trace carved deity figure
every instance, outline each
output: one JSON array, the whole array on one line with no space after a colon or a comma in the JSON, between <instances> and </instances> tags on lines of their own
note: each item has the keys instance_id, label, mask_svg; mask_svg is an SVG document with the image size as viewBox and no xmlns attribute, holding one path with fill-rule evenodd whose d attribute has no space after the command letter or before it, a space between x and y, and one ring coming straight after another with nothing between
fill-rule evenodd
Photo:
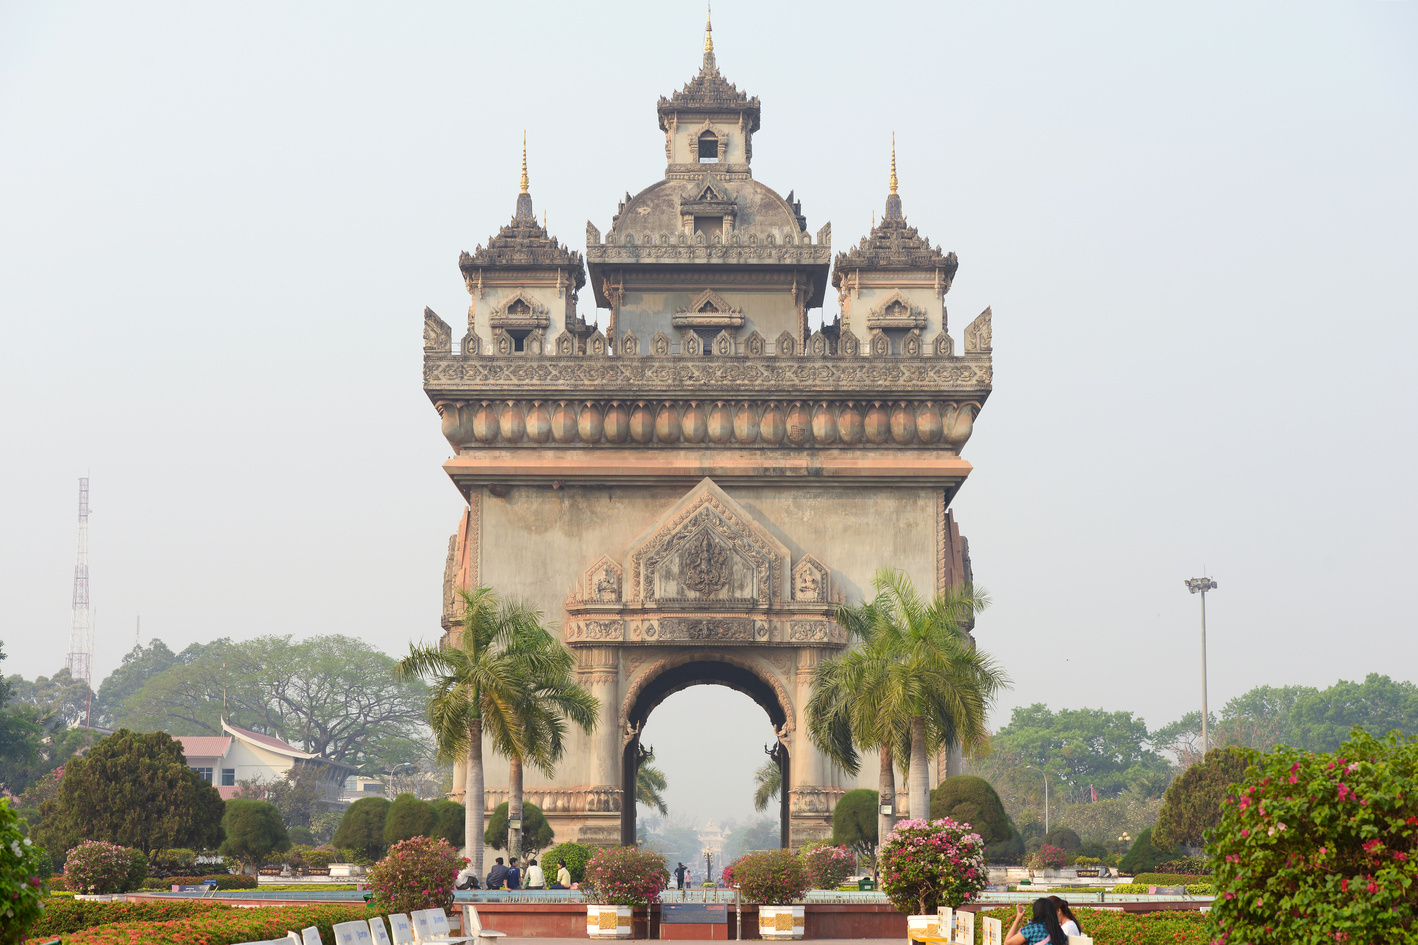
<instances>
[{"instance_id":1,"label":"carved deity figure","mask_svg":"<svg viewBox=\"0 0 1418 945\"><path fill-rule=\"evenodd\" d=\"M603 601L613 601L617 598L619 590L619 579L612 569L608 565L596 581L595 590L597 599Z\"/></svg>"},{"instance_id":2,"label":"carved deity figure","mask_svg":"<svg viewBox=\"0 0 1418 945\"><path fill-rule=\"evenodd\" d=\"M814 569L805 567L799 575L796 591L796 598L803 601L820 601L822 596L820 578Z\"/></svg>"},{"instance_id":3,"label":"carved deity figure","mask_svg":"<svg viewBox=\"0 0 1418 945\"><path fill-rule=\"evenodd\" d=\"M720 547L706 530L699 540L693 542L684 561L685 584L700 597L709 597L724 587L728 580L728 555L726 550Z\"/></svg>"}]
</instances>

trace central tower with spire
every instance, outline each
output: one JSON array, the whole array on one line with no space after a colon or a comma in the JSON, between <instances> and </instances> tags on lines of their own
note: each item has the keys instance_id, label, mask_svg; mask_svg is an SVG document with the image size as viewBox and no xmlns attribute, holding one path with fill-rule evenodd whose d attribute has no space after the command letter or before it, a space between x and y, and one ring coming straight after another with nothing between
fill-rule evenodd
<instances>
[{"instance_id":1,"label":"central tower with spire","mask_svg":"<svg viewBox=\"0 0 1418 945\"><path fill-rule=\"evenodd\" d=\"M949 333L944 301L958 264L907 224L899 189L894 138L885 213L864 239L832 259L830 225L810 230L800 202L754 179L751 163L762 107L718 70L711 22L706 20L701 68L681 89L655 103L666 159L664 175L620 200L605 232L587 222L585 261L539 226L532 209L524 142L521 187L511 222L458 264L472 299L467 332L455 349L452 328L431 311L425 311L424 386L454 454L443 467L468 504L447 552L443 628L457 627L457 588L484 586L538 608L578 657L578 677L602 706L594 733L568 732L569 751L552 778L528 768L524 796L543 810L560 838L598 844L636 840L635 786L646 722L669 695L699 684L725 685L750 696L768 716L763 731L781 775L780 838L792 846L829 836L832 807L847 789L878 786L874 763L850 777L830 764L809 739L804 715L815 665L850 643L835 618L838 607L869 595L879 567L902 569L923 594L969 579L968 552L949 505L972 469L961 455L993 382L988 309L966 327L959 352ZM491 765L485 802L489 810L508 796L508 781ZM598 314L578 315L578 291L589 277ZM831 300L835 286L835 313L809 318ZM931 776L949 771L944 757Z\"/></svg>"}]
</instances>

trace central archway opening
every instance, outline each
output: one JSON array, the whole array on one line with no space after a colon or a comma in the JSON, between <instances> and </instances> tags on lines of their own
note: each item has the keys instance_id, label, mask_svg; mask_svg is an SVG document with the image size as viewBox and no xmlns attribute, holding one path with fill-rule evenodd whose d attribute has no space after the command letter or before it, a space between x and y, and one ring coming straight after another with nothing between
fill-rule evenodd
<instances>
[{"instance_id":1,"label":"central archway opening","mask_svg":"<svg viewBox=\"0 0 1418 945\"><path fill-rule=\"evenodd\" d=\"M637 817L635 789L639 768L646 755L640 739L651 713L669 697L692 687L706 685L726 687L746 695L766 713L774 732L782 731L789 721L791 709L786 703L786 694L749 666L721 657L689 658L660 670L632 691L625 715L633 734L623 748L622 767L621 844L634 844L637 834ZM780 846L789 845L789 793L791 760L785 747L776 740L770 746L772 760L778 765L780 781L778 818Z\"/></svg>"}]
</instances>

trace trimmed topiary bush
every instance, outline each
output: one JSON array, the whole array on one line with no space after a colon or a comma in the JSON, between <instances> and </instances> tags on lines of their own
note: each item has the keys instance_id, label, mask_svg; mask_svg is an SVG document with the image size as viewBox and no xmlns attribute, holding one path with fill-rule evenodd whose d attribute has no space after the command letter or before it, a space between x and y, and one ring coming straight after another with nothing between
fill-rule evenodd
<instances>
[{"instance_id":1,"label":"trimmed topiary bush","mask_svg":"<svg viewBox=\"0 0 1418 945\"><path fill-rule=\"evenodd\" d=\"M533 855L551 845L554 838L554 832L539 807L524 801L522 819L522 850L524 855ZM496 849L507 849L508 839L508 802L502 802L489 816L484 838L485 844Z\"/></svg>"},{"instance_id":2,"label":"trimmed topiary bush","mask_svg":"<svg viewBox=\"0 0 1418 945\"><path fill-rule=\"evenodd\" d=\"M833 811L832 843L847 848L864 861L871 862L875 860L878 841L878 792L867 789L856 789L848 792L838 799Z\"/></svg>"},{"instance_id":3,"label":"trimmed topiary bush","mask_svg":"<svg viewBox=\"0 0 1418 945\"><path fill-rule=\"evenodd\" d=\"M468 861L462 857L445 841L419 836L393 844L386 856L370 870L369 879L377 907L393 912L409 912L420 909L437 908L447 911L453 904L456 875Z\"/></svg>"},{"instance_id":4,"label":"trimmed topiary bush","mask_svg":"<svg viewBox=\"0 0 1418 945\"><path fill-rule=\"evenodd\" d=\"M660 854L630 846L602 848L593 854L586 867L583 894L587 902L608 905L644 906L658 901L660 893L669 883L669 870Z\"/></svg>"},{"instance_id":5,"label":"trimmed topiary bush","mask_svg":"<svg viewBox=\"0 0 1418 945\"><path fill-rule=\"evenodd\" d=\"M257 877L253 875L239 874L222 874L224 875L176 876L145 880L140 888L146 890L167 890L173 885L200 885L214 880L218 890L237 890L256 889L258 885Z\"/></svg>"},{"instance_id":6,"label":"trimmed topiary bush","mask_svg":"<svg viewBox=\"0 0 1418 945\"><path fill-rule=\"evenodd\" d=\"M391 804L387 799L380 797L370 797L357 800L346 810L331 842L334 847L351 850L355 855L373 860L382 856L386 847L383 838L385 820Z\"/></svg>"},{"instance_id":7,"label":"trimmed topiary bush","mask_svg":"<svg viewBox=\"0 0 1418 945\"><path fill-rule=\"evenodd\" d=\"M433 837L437 816L432 804L419 799L411 793L405 793L397 796L386 812L383 831L383 840L386 847L411 838L420 836Z\"/></svg>"},{"instance_id":8,"label":"trimmed topiary bush","mask_svg":"<svg viewBox=\"0 0 1418 945\"><path fill-rule=\"evenodd\" d=\"M1010 820L997 793L987 780L974 776L963 775L947 778L931 791L930 814L932 819L948 818L971 827L980 835L987 845L1010 839L1012 833Z\"/></svg>"},{"instance_id":9,"label":"trimmed topiary bush","mask_svg":"<svg viewBox=\"0 0 1418 945\"><path fill-rule=\"evenodd\" d=\"M12 810L8 797L0 800L0 945L13 945L23 940L31 926L40 918L44 906L42 901L47 892L45 881L40 873L47 858L44 851L24 835L22 817Z\"/></svg>"},{"instance_id":10,"label":"trimmed topiary bush","mask_svg":"<svg viewBox=\"0 0 1418 945\"><path fill-rule=\"evenodd\" d=\"M1153 828L1146 828L1137 838L1119 864L1120 871L1125 874L1133 875L1155 869L1160 864L1167 861L1171 856L1170 850L1162 851L1153 843Z\"/></svg>"},{"instance_id":11,"label":"trimmed topiary bush","mask_svg":"<svg viewBox=\"0 0 1418 945\"><path fill-rule=\"evenodd\" d=\"M736 886L745 901L765 905L786 905L801 900L812 885L802 858L789 848L744 854L725 870L726 880Z\"/></svg>"},{"instance_id":12,"label":"trimmed topiary bush","mask_svg":"<svg viewBox=\"0 0 1418 945\"><path fill-rule=\"evenodd\" d=\"M1068 858L1077 855L1082 847L1082 840L1075 831L1067 827L1058 827L1047 833L1044 838L1044 844L1051 845L1059 848Z\"/></svg>"},{"instance_id":13,"label":"trimmed topiary bush","mask_svg":"<svg viewBox=\"0 0 1418 945\"><path fill-rule=\"evenodd\" d=\"M147 857L140 851L101 841L84 841L68 852L65 865L65 886L72 891L88 894L102 894L125 893L139 888L147 876Z\"/></svg>"},{"instance_id":14,"label":"trimmed topiary bush","mask_svg":"<svg viewBox=\"0 0 1418 945\"><path fill-rule=\"evenodd\" d=\"M1169 848L1179 844L1199 849L1204 843L1206 834L1220 822L1223 802L1232 796L1231 786L1245 779L1247 768L1258 755L1254 750L1233 746L1210 749L1200 762L1192 765L1171 783L1167 789L1154 831L1154 842L1160 848Z\"/></svg>"},{"instance_id":15,"label":"trimmed topiary bush","mask_svg":"<svg viewBox=\"0 0 1418 945\"><path fill-rule=\"evenodd\" d=\"M430 835L436 839L443 839L456 849L460 849L464 845L466 809L463 804L442 798L433 804L435 819L433 830Z\"/></svg>"},{"instance_id":16,"label":"trimmed topiary bush","mask_svg":"<svg viewBox=\"0 0 1418 945\"><path fill-rule=\"evenodd\" d=\"M957 907L975 898L988 883L988 869L985 857L985 845L980 835L950 819L942 819L929 822L908 818L898 822L881 847L881 886L897 910L911 914L935 913L939 906Z\"/></svg>"},{"instance_id":17,"label":"trimmed topiary bush","mask_svg":"<svg viewBox=\"0 0 1418 945\"><path fill-rule=\"evenodd\" d=\"M175 848L150 851L148 856L149 870L149 875L158 877L177 874L187 874L192 872L192 868L196 861L196 852L190 849Z\"/></svg>"},{"instance_id":18,"label":"trimmed topiary bush","mask_svg":"<svg viewBox=\"0 0 1418 945\"><path fill-rule=\"evenodd\" d=\"M219 849L222 854L242 864L251 873L255 874L271 854L285 852L291 845L284 824L275 806L271 802L237 798L226 802L222 823L226 838Z\"/></svg>"},{"instance_id":19,"label":"trimmed topiary bush","mask_svg":"<svg viewBox=\"0 0 1418 945\"><path fill-rule=\"evenodd\" d=\"M593 852L591 847L574 842L568 841L554 847L545 853L541 863L549 885L555 882L558 861L564 858L572 883L582 883L585 878L585 870Z\"/></svg>"},{"instance_id":20,"label":"trimmed topiary bush","mask_svg":"<svg viewBox=\"0 0 1418 945\"><path fill-rule=\"evenodd\" d=\"M1025 841L1017 828L1011 820L1009 824L1010 833L1009 838L986 845L986 856L989 863L1004 865L1022 865L1025 855Z\"/></svg>"},{"instance_id":21,"label":"trimmed topiary bush","mask_svg":"<svg viewBox=\"0 0 1418 945\"><path fill-rule=\"evenodd\" d=\"M804 868L811 888L832 890L837 888L852 872L855 866L855 860L850 852L844 847L825 844L818 844L807 847L801 855Z\"/></svg>"}]
</instances>

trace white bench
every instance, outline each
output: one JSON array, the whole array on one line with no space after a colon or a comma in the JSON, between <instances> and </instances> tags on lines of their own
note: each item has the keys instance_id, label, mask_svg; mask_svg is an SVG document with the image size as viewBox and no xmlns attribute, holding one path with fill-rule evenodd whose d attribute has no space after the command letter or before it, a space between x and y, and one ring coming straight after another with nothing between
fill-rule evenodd
<instances>
[{"instance_id":1,"label":"white bench","mask_svg":"<svg viewBox=\"0 0 1418 945\"><path fill-rule=\"evenodd\" d=\"M415 941L421 945L453 945L470 942L472 938L460 936L452 936L447 914L440 908L413 911L410 916L414 929Z\"/></svg>"},{"instance_id":2,"label":"white bench","mask_svg":"<svg viewBox=\"0 0 1418 945\"><path fill-rule=\"evenodd\" d=\"M484 929L475 906L469 903L464 905L464 913L466 917L465 930L475 937L493 939L504 937L506 933Z\"/></svg>"}]
</instances>

